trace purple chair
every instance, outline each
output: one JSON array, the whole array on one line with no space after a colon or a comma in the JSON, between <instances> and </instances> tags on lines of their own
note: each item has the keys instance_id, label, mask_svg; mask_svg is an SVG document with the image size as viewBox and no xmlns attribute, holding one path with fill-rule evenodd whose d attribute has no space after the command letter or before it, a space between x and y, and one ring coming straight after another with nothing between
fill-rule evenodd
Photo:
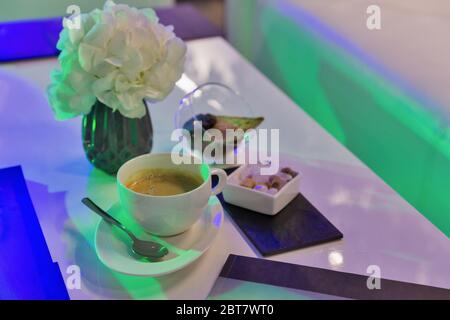
<instances>
[{"instance_id":1,"label":"purple chair","mask_svg":"<svg viewBox=\"0 0 450 320\"><path fill-rule=\"evenodd\" d=\"M56 45L62 26L62 17L56 17L56 18L0 23L0 63L10 61L43 57L54 56L59 54ZM173 25L178 36L185 40L195 39L218 36L223 36L223 32L206 19L199 11L189 4L181 4L171 8L165 8L155 9L162 23L166 25Z\"/></svg>"}]
</instances>

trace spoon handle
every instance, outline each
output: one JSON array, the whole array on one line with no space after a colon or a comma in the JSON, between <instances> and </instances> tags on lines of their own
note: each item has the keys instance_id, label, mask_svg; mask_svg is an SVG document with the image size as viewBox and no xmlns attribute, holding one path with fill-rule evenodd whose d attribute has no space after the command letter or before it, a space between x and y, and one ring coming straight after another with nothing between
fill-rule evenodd
<instances>
[{"instance_id":1,"label":"spoon handle","mask_svg":"<svg viewBox=\"0 0 450 320\"><path fill-rule=\"evenodd\" d=\"M82 203L84 204L89 208L111 224L115 225L121 229L125 232L134 240L136 240L136 237L120 222L98 206L89 198L88 199L87 197L82 199Z\"/></svg>"}]
</instances>

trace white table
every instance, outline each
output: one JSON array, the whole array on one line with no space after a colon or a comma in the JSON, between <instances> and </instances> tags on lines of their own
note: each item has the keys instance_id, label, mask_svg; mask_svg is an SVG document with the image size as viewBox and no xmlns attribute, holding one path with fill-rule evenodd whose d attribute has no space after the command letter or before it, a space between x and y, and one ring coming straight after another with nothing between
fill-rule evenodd
<instances>
[{"instance_id":1,"label":"white table","mask_svg":"<svg viewBox=\"0 0 450 320\"><path fill-rule=\"evenodd\" d=\"M155 136L154 151L170 151L169 135L173 127L172 118L180 97L197 84L212 81L223 82L243 94L257 115L265 116L264 128L280 128L280 150L299 157L304 177L301 192L345 235L343 240L273 256L269 259L366 275L368 265L378 265L384 278L450 288L450 240L406 202L306 114L220 37L189 42L189 55L185 77L166 100L151 107ZM191 266L174 274L158 278L144 278L127 276L112 272L100 263L93 248L94 230L99 218L88 211L79 201L84 196L89 195L105 208L117 201L115 179L94 169L85 158L82 148L80 117L63 123L55 121L46 100L44 91L49 82L50 71L58 64L55 58L0 65L0 167L21 164L48 245L54 260L59 262L64 278L67 266L75 264L81 267L82 290L68 290L72 299L142 298L203 299L207 296L229 253L251 256L258 256L227 215L219 235L207 253Z\"/></svg>"}]
</instances>

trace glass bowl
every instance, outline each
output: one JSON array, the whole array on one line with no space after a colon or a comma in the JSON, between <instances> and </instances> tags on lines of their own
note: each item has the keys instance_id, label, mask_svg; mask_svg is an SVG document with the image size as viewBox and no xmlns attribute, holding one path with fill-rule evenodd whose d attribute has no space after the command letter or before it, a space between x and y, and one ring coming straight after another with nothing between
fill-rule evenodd
<instances>
[{"instance_id":1,"label":"glass bowl","mask_svg":"<svg viewBox=\"0 0 450 320\"><path fill-rule=\"evenodd\" d=\"M176 129L182 129L188 120L201 120L198 115L210 114L220 116L254 117L252 110L247 102L236 92L224 84L210 82L203 84L184 96L181 100L177 111L174 118L174 125ZM183 151L199 157L209 164L216 167L227 168L239 166L241 163L224 163L224 160L206 158L197 150L190 149ZM234 148L233 152L236 155L244 151L246 145L253 136L246 133L241 142Z\"/></svg>"}]
</instances>

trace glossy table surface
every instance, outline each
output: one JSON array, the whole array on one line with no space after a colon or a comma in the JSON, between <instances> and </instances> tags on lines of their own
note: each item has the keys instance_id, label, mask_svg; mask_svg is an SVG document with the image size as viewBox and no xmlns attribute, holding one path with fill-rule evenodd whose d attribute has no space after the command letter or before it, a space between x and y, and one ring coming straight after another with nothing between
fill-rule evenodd
<instances>
[{"instance_id":1,"label":"glossy table surface","mask_svg":"<svg viewBox=\"0 0 450 320\"><path fill-rule=\"evenodd\" d=\"M380 266L382 278L398 280L446 288L450 288L450 240L397 194L262 75L221 38L211 38L188 42L189 51L185 76L180 80L176 88L166 100L150 107L155 133L153 152L171 150L170 134L173 127L173 115L182 96L199 84L214 81L225 83L241 93L250 104L254 112L266 118L263 128L280 128L280 151L298 157L303 176L301 191L344 235L343 240L273 256L269 259L365 275L370 264ZM57 65L56 59L43 59L0 65L0 167L21 165L48 245L54 261L59 262L63 276L67 278L66 267L75 264L80 267L82 278L81 289L68 290L72 299L141 298L206 299L229 253L256 257L260 256L246 240L227 215L218 237L204 256L187 268L173 274L158 278L145 278L122 275L109 270L97 259L93 245L95 228L99 218L88 211L79 200L87 194L105 208L117 201L115 179L94 169L85 158L81 143L81 118L62 122L55 121L45 96L45 88L48 84L50 71ZM239 286L223 296L239 297Z\"/></svg>"}]
</instances>

